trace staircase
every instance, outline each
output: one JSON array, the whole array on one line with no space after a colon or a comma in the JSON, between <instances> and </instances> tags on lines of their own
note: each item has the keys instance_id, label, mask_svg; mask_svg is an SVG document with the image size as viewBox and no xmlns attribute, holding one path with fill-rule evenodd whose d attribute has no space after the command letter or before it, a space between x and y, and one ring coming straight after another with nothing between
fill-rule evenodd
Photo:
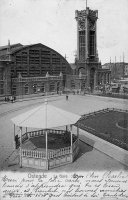
<instances>
[{"instance_id":1,"label":"staircase","mask_svg":"<svg viewBox=\"0 0 128 200\"><path fill-rule=\"evenodd\" d=\"M19 149L14 150L7 158L6 158L2 164L1 170L5 170L3 169L14 165L20 164L19 163Z\"/></svg>"}]
</instances>

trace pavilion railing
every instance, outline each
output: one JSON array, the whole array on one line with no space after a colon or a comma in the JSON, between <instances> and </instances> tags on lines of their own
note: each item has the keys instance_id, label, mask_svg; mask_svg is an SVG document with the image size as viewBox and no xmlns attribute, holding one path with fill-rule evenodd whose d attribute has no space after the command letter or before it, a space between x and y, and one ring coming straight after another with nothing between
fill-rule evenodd
<instances>
[{"instance_id":1,"label":"pavilion railing","mask_svg":"<svg viewBox=\"0 0 128 200\"><path fill-rule=\"evenodd\" d=\"M46 131L46 130L36 130L38 131L33 131L27 132L22 135L22 143L26 141L28 139L32 137L37 137L45 135ZM61 130L47 129L48 134L49 133L52 133L61 134L65 133L65 130ZM18 138L18 143L19 145L17 146L20 146L20 138Z\"/></svg>"},{"instance_id":2,"label":"pavilion railing","mask_svg":"<svg viewBox=\"0 0 128 200\"><path fill-rule=\"evenodd\" d=\"M26 141L27 139L28 141L28 134L26 133L22 135L22 143ZM19 148L20 146L20 137L18 137L18 142L17 140L16 147Z\"/></svg>"},{"instance_id":3,"label":"pavilion railing","mask_svg":"<svg viewBox=\"0 0 128 200\"><path fill-rule=\"evenodd\" d=\"M33 131L27 132L22 135L22 143L29 139L29 138L42 136L45 135L46 131L47 130L36 130L38 131ZM67 131L64 130L61 130L47 129L48 134L49 133L63 134ZM17 143L17 148L19 148L20 144L20 138L19 136Z\"/></svg>"},{"instance_id":4,"label":"pavilion railing","mask_svg":"<svg viewBox=\"0 0 128 200\"><path fill-rule=\"evenodd\" d=\"M50 159L61 156L66 155L71 153L71 146L67 147L66 147L52 151L51 150L48 154L48 159Z\"/></svg>"},{"instance_id":5,"label":"pavilion railing","mask_svg":"<svg viewBox=\"0 0 128 200\"><path fill-rule=\"evenodd\" d=\"M70 146L54 150L48 151L47 159L51 159L62 156L72 153L76 148L78 144L78 139L76 139L71 148L71 146ZM21 151L21 156L26 157L42 159L46 159L46 152L42 151L35 150L23 149ZM26 133L22 135L22 142L23 142L28 139L32 137L36 137L37 135L37 137L45 134L46 130L40 130L36 131L26 132ZM47 129L47 132L50 133L62 134L65 133L65 130L59 130Z\"/></svg>"},{"instance_id":6,"label":"pavilion railing","mask_svg":"<svg viewBox=\"0 0 128 200\"><path fill-rule=\"evenodd\" d=\"M41 151L31 150L26 149L22 149L22 156L25 157L39 158L41 159L42 158L46 158L46 153Z\"/></svg>"},{"instance_id":7,"label":"pavilion railing","mask_svg":"<svg viewBox=\"0 0 128 200\"><path fill-rule=\"evenodd\" d=\"M45 129L43 130L31 131L26 133L28 136L28 138L33 137L37 137L45 135L46 131ZM65 130L57 130L51 129L47 129L47 133L50 133L61 134L65 133Z\"/></svg>"},{"instance_id":8,"label":"pavilion railing","mask_svg":"<svg viewBox=\"0 0 128 200\"><path fill-rule=\"evenodd\" d=\"M26 133L22 135L22 143L28 139L28 134Z\"/></svg>"},{"instance_id":9,"label":"pavilion railing","mask_svg":"<svg viewBox=\"0 0 128 200\"><path fill-rule=\"evenodd\" d=\"M22 152L21 152L23 157L40 158L39 159L43 158L41 159L46 159L46 153L42 151L33 150L23 149L22 148ZM48 159L50 159L61 156L69 154L73 151L71 151L71 146L67 147L66 147L59 149L50 151L49 153L48 151Z\"/></svg>"}]
</instances>

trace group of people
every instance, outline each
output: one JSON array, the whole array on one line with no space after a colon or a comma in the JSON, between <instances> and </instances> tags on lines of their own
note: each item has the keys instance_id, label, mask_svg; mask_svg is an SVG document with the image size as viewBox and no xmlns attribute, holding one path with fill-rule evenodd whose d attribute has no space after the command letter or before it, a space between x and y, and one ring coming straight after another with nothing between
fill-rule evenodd
<instances>
[{"instance_id":1,"label":"group of people","mask_svg":"<svg viewBox=\"0 0 128 200\"><path fill-rule=\"evenodd\" d=\"M16 98L15 96L5 96L5 102L13 102L11 103L15 102Z\"/></svg>"}]
</instances>

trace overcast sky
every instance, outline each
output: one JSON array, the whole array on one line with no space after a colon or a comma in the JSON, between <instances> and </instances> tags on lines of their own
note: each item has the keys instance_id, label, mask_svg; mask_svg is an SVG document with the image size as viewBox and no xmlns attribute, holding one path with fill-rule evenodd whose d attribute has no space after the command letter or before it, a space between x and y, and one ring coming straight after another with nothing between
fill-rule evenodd
<instances>
[{"instance_id":1,"label":"overcast sky","mask_svg":"<svg viewBox=\"0 0 128 200\"><path fill-rule=\"evenodd\" d=\"M76 31L75 10L80 10L85 9L86 5L86 0L0 0L0 46L6 45L9 38L12 45L15 43L30 44L41 43L54 49L64 56L66 54L68 62L74 62L74 56L77 44L76 37ZM99 58L103 64L110 61L110 56L112 63L115 59L116 55L116 62L122 61L123 51L125 56L125 61L128 62L128 0L88 0L88 6L91 9L97 9L99 18L97 22L97 45L99 54Z\"/></svg>"}]
</instances>

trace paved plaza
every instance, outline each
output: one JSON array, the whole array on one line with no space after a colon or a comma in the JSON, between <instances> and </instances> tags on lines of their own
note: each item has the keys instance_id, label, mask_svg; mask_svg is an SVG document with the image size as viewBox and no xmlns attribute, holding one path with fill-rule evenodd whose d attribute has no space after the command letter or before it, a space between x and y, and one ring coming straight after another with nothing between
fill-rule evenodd
<instances>
[{"instance_id":1,"label":"paved plaza","mask_svg":"<svg viewBox=\"0 0 128 200\"><path fill-rule=\"evenodd\" d=\"M8 103L0 104L0 161L0 166L2 170L23 171L35 171L35 169L25 168L20 168L18 164L17 165L17 160L14 160L10 163L4 161L10 156L14 149L14 130L13 132L14 127L11 118L12 118L35 107L44 103L45 97L40 96L32 99L25 99L22 101L18 101L14 103ZM69 95L68 101L66 101L65 95L60 96L56 96L48 97L48 102L53 105L73 113L81 115L106 108L115 108L128 109L128 100L112 98L95 96L91 95ZM77 159L72 163L67 165L52 169L51 171L78 171L83 170L81 171L88 170L127 170L128 168L124 165L110 157L90 146L86 144L86 141L80 141L80 147L81 151L80 152ZM20 131L17 128L16 131Z\"/></svg>"}]
</instances>

